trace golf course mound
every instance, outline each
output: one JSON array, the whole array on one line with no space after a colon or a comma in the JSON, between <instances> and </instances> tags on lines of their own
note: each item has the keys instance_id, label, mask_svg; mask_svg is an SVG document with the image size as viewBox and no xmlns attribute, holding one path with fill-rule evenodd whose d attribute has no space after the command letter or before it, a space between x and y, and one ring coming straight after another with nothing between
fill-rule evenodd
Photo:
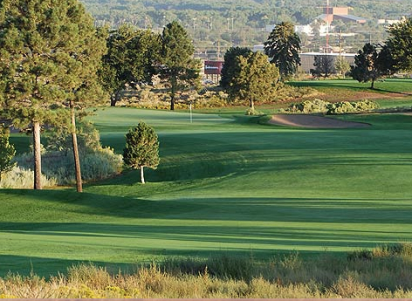
<instances>
[{"instance_id":1,"label":"golf course mound","mask_svg":"<svg viewBox=\"0 0 412 301\"><path fill-rule=\"evenodd\" d=\"M369 127L371 124L364 123L354 122L325 117L320 116L308 115L278 114L280 115L273 115L269 122L271 124L286 126L298 127L307 128L360 128Z\"/></svg>"}]
</instances>

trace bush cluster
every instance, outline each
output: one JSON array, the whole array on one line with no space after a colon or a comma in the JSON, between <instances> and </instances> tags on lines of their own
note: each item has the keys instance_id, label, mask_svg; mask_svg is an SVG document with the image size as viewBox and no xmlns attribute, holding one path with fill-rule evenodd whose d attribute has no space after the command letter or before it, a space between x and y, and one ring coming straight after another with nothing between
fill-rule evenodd
<instances>
[{"instance_id":1,"label":"bush cluster","mask_svg":"<svg viewBox=\"0 0 412 301\"><path fill-rule=\"evenodd\" d=\"M369 100L365 100L354 102L342 102L332 103L318 99L310 100L304 101L300 103L291 105L286 109L281 110L281 112L300 113L310 114L315 113L319 113L331 115L337 114L354 113L369 112L375 110L379 107L377 103Z\"/></svg>"},{"instance_id":2,"label":"bush cluster","mask_svg":"<svg viewBox=\"0 0 412 301\"><path fill-rule=\"evenodd\" d=\"M361 100L363 101L353 102L343 102L333 103L329 105L327 114L339 114L352 113L369 112L374 110L378 108L378 104L374 102L369 100Z\"/></svg>"},{"instance_id":3,"label":"bush cluster","mask_svg":"<svg viewBox=\"0 0 412 301\"><path fill-rule=\"evenodd\" d=\"M311 113L321 113L326 114L328 111L328 107L331 103L318 99L314 99L316 100L309 100L301 102L302 103L294 104L290 105L286 110L283 110L283 112L300 113L310 114Z\"/></svg>"},{"instance_id":4,"label":"bush cluster","mask_svg":"<svg viewBox=\"0 0 412 301\"><path fill-rule=\"evenodd\" d=\"M78 127L78 148L79 148L82 177L84 181L93 181L108 178L117 174L122 170L123 163L121 155L115 154L113 149L109 148L102 148L100 141L100 136L97 130L89 123L80 123ZM66 185L75 184L74 157L73 159L71 136L63 129L57 129L48 136L46 148L42 146L42 172L44 176L42 180L43 186ZM33 154L31 152L16 156L14 160L19 168L5 175L5 186L16 188L30 188L33 184L33 174L30 170L33 166ZM11 185L11 179L14 179L15 183Z\"/></svg>"}]
</instances>

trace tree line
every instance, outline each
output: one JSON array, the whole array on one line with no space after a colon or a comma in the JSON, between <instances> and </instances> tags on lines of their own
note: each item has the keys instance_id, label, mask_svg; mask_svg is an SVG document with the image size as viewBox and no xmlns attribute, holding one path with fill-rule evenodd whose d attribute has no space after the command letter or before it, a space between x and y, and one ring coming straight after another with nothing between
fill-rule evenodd
<instances>
[{"instance_id":1,"label":"tree line","mask_svg":"<svg viewBox=\"0 0 412 301\"><path fill-rule=\"evenodd\" d=\"M41 176L41 134L45 127L66 128L71 132L76 175L77 191L82 192L82 182L77 141L76 116L87 113L86 109L97 105L106 99L107 93L116 95L125 85L149 80L154 73L158 73L170 83L171 109L174 109L174 99L176 91L198 78L198 62L193 59L193 47L187 34L181 25L176 22L168 24L161 35L146 31L134 31L125 27L111 33L105 28L96 28L92 18L77 0L56 1L52 0L5 0L0 3L0 117L8 123L31 133L33 138L34 189L42 189ZM2 132L2 148L9 158L14 152L3 141L8 141L8 134ZM1 172L10 168L7 160L2 166Z\"/></svg>"}]
</instances>

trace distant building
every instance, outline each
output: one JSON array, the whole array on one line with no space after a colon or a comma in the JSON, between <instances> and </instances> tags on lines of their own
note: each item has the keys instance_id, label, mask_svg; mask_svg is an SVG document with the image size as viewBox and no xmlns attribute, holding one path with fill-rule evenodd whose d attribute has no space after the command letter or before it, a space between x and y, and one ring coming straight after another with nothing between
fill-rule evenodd
<instances>
[{"instance_id":1,"label":"distant building","mask_svg":"<svg viewBox=\"0 0 412 301\"><path fill-rule=\"evenodd\" d=\"M316 56L330 56L334 58L335 61L337 57L341 56L346 59L349 63L350 65L354 65L354 59L356 54L352 53L327 53L311 52L309 53L300 53L301 63L300 69L304 72L306 73L310 73L310 70L315 68L314 65L314 60Z\"/></svg>"},{"instance_id":2,"label":"distant building","mask_svg":"<svg viewBox=\"0 0 412 301\"><path fill-rule=\"evenodd\" d=\"M340 20L344 22L352 22L360 24L365 24L367 21L367 19L349 14L350 7L324 7L324 9L323 14L317 17L317 19L323 20L329 24L336 20Z\"/></svg>"},{"instance_id":3,"label":"distant building","mask_svg":"<svg viewBox=\"0 0 412 301\"><path fill-rule=\"evenodd\" d=\"M208 60L204 61L204 74L207 75L220 75L223 67L224 61L215 61Z\"/></svg>"}]
</instances>

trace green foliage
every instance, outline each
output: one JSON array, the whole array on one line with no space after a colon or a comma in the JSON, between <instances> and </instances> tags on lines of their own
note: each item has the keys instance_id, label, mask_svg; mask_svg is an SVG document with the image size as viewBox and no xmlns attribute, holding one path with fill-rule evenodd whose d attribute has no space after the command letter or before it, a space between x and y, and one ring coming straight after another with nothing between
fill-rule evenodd
<instances>
[{"instance_id":1,"label":"green foliage","mask_svg":"<svg viewBox=\"0 0 412 301\"><path fill-rule=\"evenodd\" d=\"M100 142L100 137L99 133L90 122L82 122L78 124L78 146L81 159L80 162L82 173L82 179L89 182L108 178L118 174L122 168L122 156L114 153L113 149L109 148L103 148ZM72 152L72 144L70 134L70 130L62 127L57 127L47 135L47 145L42 151L43 172L46 177L55 179L56 185L64 185L73 184L75 180L75 174L73 169L74 159ZM18 166L28 170L34 162L29 153L16 156Z\"/></svg>"},{"instance_id":2,"label":"green foliage","mask_svg":"<svg viewBox=\"0 0 412 301\"><path fill-rule=\"evenodd\" d=\"M121 155L115 154L113 150L109 148L99 148L94 150L90 150L81 153L81 160L82 180L89 182L110 178L120 173L122 166L122 159ZM47 184L47 186L62 185L71 185L75 183L75 175L73 167L74 163L73 155L64 150L62 151L45 151L42 156L42 161L43 165L42 172L47 179L53 179L53 182ZM30 154L23 154L15 157L15 160L21 169L28 170L33 164L33 160Z\"/></svg>"},{"instance_id":3,"label":"green foliage","mask_svg":"<svg viewBox=\"0 0 412 301\"><path fill-rule=\"evenodd\" d=\"M313 100L309 100L301 102L302 103L294 104L290 105L288 109L284 112L301 113L309 114L314 113L322 113L326 114L328 112L330 103L319 99L315 99Z\"/></svg>"},{"instance_id":4,"label":"green foliage","mask_svg":"<svg viewBox=\"0 0 412 301\"><path fill-rule=\"evenodd\" d=\"M169 83L171 103L170 109L174 111L175 99L177 92L186 89L191 89L199 87L199 78L200 62L193 58L194 50L192 39L188 35L186 31L177 21L173 21L164 28L161 38L161 66L160 71L161 77Z\"/></svg>"},{"instance_id":5,"label":"green foliage","mask_svg":"<svg viewBox=\"0 0 412 301\"><path fill-rule=\"evenodd\" d=\"M319 55L314 57L314 65L315 69L311 69L311 73L315 76L319 77L323 76L325 78L329 77L329 76L335 72L334 59L332 56L324 55Z\"/></svg>"},{"instance_id":6,"label":"green foliage","mask_svg":"<svg viewBox=\"0 0 412 301\"><path fill-rule=\"evenodd\" d=\"M99 132L95 128L92 123L84 120L76 123L77 131L77 136L79 152L82 153L97 151L102 149ZM49 151L57 151L66 153L71 152L73 147L70 129L63 127L54 127L50 133L47 133L47 142L46 149Z\"/></svg>"},{"instance_id":7,"label":"green foliage","mask_svg":"<svg viewBox=\"0 0 412 301\"><path fill-rule=\"evenodd\" d=\"M15 165L15 163L11 160L15 157L16 151L13 145L9 143L9 129L3 126L0 126L0 183L2 180L2 175L13 169Z\"/></svg>"},{"instance_id":8,"label":"green foliage","mask_svg":"<svg viewBox=\"0 0 412 301\"><path fill-rule=\"evenodd\" d=\"M50 0L16 1L6 0L0 2L0 26L2 30L0 37L0 56L4 59L0 60L1 105L11 119L18 122L20 126L31 126L33 131L34 145L34 185L35 189L41 189L40 177L41 173L40 142L40 129L42 125L64 123L68 121L66 113L59 114L69 105L73 109L78 106L85 107L93 101L102 98L103 93L97 79L97 70L101 62L101 58L105 50L103 32L95 29L92 17L86 13L84 7L76 0L60 1Z\"/></svg>"},{"instance_id":9,"label":"green foliage","mask_svg":"<svg viewBox=\"0 0 412 301\"><path fill-rule=\"evenodd\" d=\"M344 79L346 75L350 70L350 65L348 61L342 56L338 56L335 61L335 66L334 66L336 70L339 75L343 75L343 77Z\"/></svg>"},{"instance_id":10,"label":"green foliage","mask_svg":"<svg viewBox=\"0 0 412 301\"><path fill-rule=\"evenodd\" d=\"M224 56L224 64L222 69L221 74L220 86L227 90L231 90L231 83L234 76L238 73L239 67L239 61L237 58L240 56L247 57L253 52L249 48L241 47L230 47L226 52Z\"/></svg>"},{"instance_id":11,"label":"green foliage","mask_svg":"<svg viewBox=\"0 0 412 301\"><path fill-rule=\"evenodd\" d=\"M264 115L264 113L259 111L254 108L250 108L250 106L246 111L246 115L251 116L257 116Z\"/></svg>"},{"instance_id":12,"label":"green foliage","mask_svg":"<svg viewBox=\"0 0 412 301\"><path fill-rule=\"evenodd\" d=\"M275 95L276 87L279 77L279 71L275 65L269 63L267 56L259 52L249 54L247 57L239 56L237 58L238 71L234 75L230 84L231 88L229 94L231 98L239 98L247 100L250 108L254 108L254 102L259 101L267 101L272 99Z\"/></svg>"},{"instance_id":13,"label":"green foliage","mask_svg":"<svg viewBox=\"0 0 412 301\"><path fill-rule=\"evenodd\" d=\"M148 167L154 169L156 169L159 163L159 144L157 135L152 127L148 126L144 122L140 122L136 128L130 129L126 136L126 146L123 151L123 159L124 163L134 169L141 169L142 173L142 183L144 183L143 172L143 167Z\"/></svg>"},{"instance_id":14,"label":"green foliage","mask_svg":"<svg viewBox=\"0 0 412 301\"><path fill-rule=\"evenodd\" d=\"M355 113L364 112L369 112L374 110L378 108L378 106L376 102L368 100L362 100L364 101L350 102L343 102L333 103L328 106L328 110L327 114L332 114L330 115L337 114Z\"/></svg>"},{"instance_id":15,"label":"green foliage","mask_svg":"<svg viewBox=\"0 0 412 301\"><path fill-rule=\"evenodd\" d=\"M121 92L128 86L132 86L140 82L151 83L153 75L157 73L156 66L159 62L160 48L160 35L156 34L149 30L136 30L127 25L123 25L118 29L112 32L107 39L107 44L108 52L103 57L103 65L99 73L101 79L105 87L111 93L111 104L113 107L122 96Z\"/></svg>"},{"instance_id":16,"label":"green foliage","mask_svg":"<svg viewBox=\"0 0 412 301\"><path fill-rule=\"evenodd\" d=\"M358 53L355 57L355 65L351 67L351 76L360 82L371 82L371 87L373 90L375 81L381 77L386 71L386 67L383 71L384 64L381 62L386 59L387 52L385 51L378 52L377 47L378 46L366 43L361 51L360 49ZM383 55L380 57L381 53Z\"/></svg>"},{"instance_id":17,"label":"green foliage","mask_svg":"<svg viewBox=\"0 0 412 301\"><path fill-rule=\"evenodd\" d=\"M50 109L62 107L70 99L75 99L77 93L80 98L86 95L88 90L94 90L90 95L96 94L95 86L96 74L96 69L101 60L101 56L105 49L103 40L94 27L93 20L85 11L82 5L76 0L63 1L57 2L53 0L19 1L4 0L0 5L0 23L3 30L0 40L0 54L4 58L0 63L0 72L4 86L2 92L7 99L7 109L16 109L12 112L28 124L33 121L48 122Z\"/></svg>"},{"instance_id":18,"label":"green foliage","mask_svg":"<svg viewBox=\"0 0 412 301\"><path fill-rule=\"evenodd\" d=\"M274 63L279 69L280 74L282 79L286 79L292 75L296 73L297 68L300 63L300 59L299 52L301 48L300 44L301 42L299 36L295 32L293 23L288 22L283 22L276 25L272 32L270 34L267 41L264 43L265 47L265 53L269 56L271 63Z\"/></svg>"},{"instance_id":19,"label":"green foliage","mask_svg":"<svg viewBox=\"0 0 412 301\"><path fill-rule=\"evenodd\" d=\"M410 37L412 36L412 18L408 18L397 24L391 25L389 29L390 38L388 40L386 44L390 50L394 61L394 67L399 70L412 70L412 42Z\"/></svg>"}]
</instances>

